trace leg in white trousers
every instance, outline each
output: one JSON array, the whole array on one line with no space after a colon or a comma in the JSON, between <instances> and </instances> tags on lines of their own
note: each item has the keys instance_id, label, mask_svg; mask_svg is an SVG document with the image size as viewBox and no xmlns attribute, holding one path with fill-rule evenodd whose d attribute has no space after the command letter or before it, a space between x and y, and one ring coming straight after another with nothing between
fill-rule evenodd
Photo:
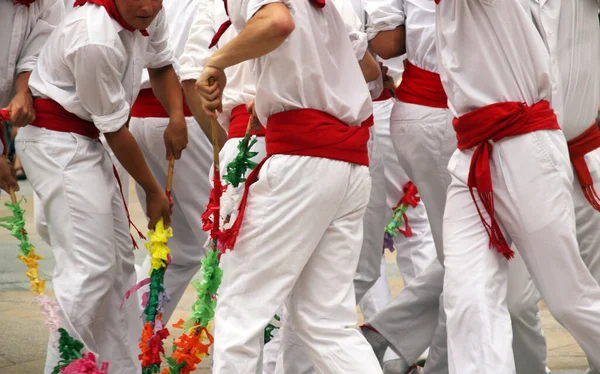
<instances>
[{"instance_id":1,"label":"leg in white trousers","mask_svg":"<svg viewBox=\"0 0 600 374\"><path fill-rule=\"evenodd\" d=\"M201 261L205 254L204 244L207 238L206 232L202 231L201 215L204 211L211 188L208 178L209 169L212 163L212 146L192 117L186 119L188 130L188 147L184 150L180 159L175 162L172 192L174 204L172 218L173 237L169 241L172 259L165 276L165 288L171 300L165 305L164 320L168 321L191 280L200 268ZM130 130L142 150L152 174L162 187L166 187L168 164L163 137L164 131L168 123L168 119L158 118L132 118L130 122ZM140 270L139 280L147 278L150 268L150 257L148 256ZM139 184L136 189L141 206L145 209L145 194Z\"/></svg>"},{"instance_id":2,"label":"leg in white trousers","mask_svg":"<svg viewBox=\"0 0 600 374\"><path fill-rule=\"evenodd\" d=\"M275 155L265 163L256 183L251 186L244 220L235 249L222 257L223 280L221 285L215 320L214 374L255 374L257 369L263 330L279 307L285 301L296 331L318 373L382 373L379 365L370 347L356 328L357 316L353 280L362 241L362 218L369 198L370 182L368 168L343 162L311 157Z\"/></svg>"},{"instance_id":3,"label":"leg in white trousers","mask_svg":"<svg viewBox=\"0 0 600 374\"><path fill-rule=\"evenodd\" d=\"M359 304L364 320L368 320L371 318L392 299L391 291L386 275L386 260L382 255L380 269L381 275L373 286L365 295Z\"/></svg>"},{"instance_id":4,"label":"leg in white trousers","mask_svg":"<svg viewBox=\"0 0 600 374\"><path fill-rule=\"evenodd\" d=\"M412 236L407 238L400 234L394 238L394 245L396 249L397 265L403 277L405 285L409 284L413 279L424 271L437 257L429 220L425 206L422 201L414 208L410 207L407 213L410 226L413 232ZM374 102L375 131L379 150L382 157L385 180L386 208L385 225L393 215L391 209L396 206L403 195L403 187L409 181L409 177L400 162L393 146L390 131L390 116L396 100L392 99L382 102Z\"/></svg>"},{"instance_id":5,"label":"leg in white trousers","mask_svg":"<svg viewBox=\"0 0 600 374\"><path fill-rule=\"evenodd\" d=\"M383 248L384 231L387 217L385 195L385 183L382 159L378 144L378 140L375 136L372 128L369 144L369 172L371 179L371 190L369 200L363 218L363 240L359 260L354 278L355 298L359 302L367 292L375 283L380 276L380 267Z\"/></svg>"},{"instance_id":6,"label":"leg in white trousers","mask_svg":"<svg viewBox=\"0 0 600 374\"><path fill-rule=\"evenodd\" d=\"M592 364L600 366L600 288L587 269L580 256L575 234L575 218L572 195L572 173L564 136L560 131L539 131L495 142L491 160L496 215L517 247L540 293L554 317L568 329L586 353ZM510 316L506 307L508 263L497 251L489 249L489 240L466 183L473 150L455 152L448 168L453 176L448 192L448 198L444 221L444 244L446 272L444 282L449 354L450 373L502 373L511 374L515 373Z\"/></svg>"},{"instance_id":7,"label":"leg in white trousers","mask_svg":"<svg viewBox=\"0 0 600 374\"><path fill-rule=\"evenodd\" d=\"M540 297L520 253L515 250L515 257L508 263L508 282L507 305L510 314L513 334L513 340L512 344L517 374L546 374L547 352L546 340L542 331L542 323L537 305Z\"/></svg>"},{"instance_id":8,"label":"leg in white trousers","mask_svg":"<svg viewBox=\"0 0 600 374\"><path fill-rule=\"evenodd\" d=\"M390 128L392 141L401 165L418 189L426 208L438 256L442 260L442 219L444 210L446 189L450 179L446 164L456 146L455 134L449 122L446 110L404 103L397 100L392 111ZM443 269L440 264L433 261L404 290L369 323L379 331L392 345L395 351L409 364L415 361L431 343L429 365L445 367L445 338L443 324L438 328L439 310L443 279ZM436 363L437 356L441 361Z\"/></svg>"},{"instance_id":9,"label":"leg in white trousers","mask_svg":"<svg viewBox=\"0 0 600 374\"><path fill-rule=\"evenodd\" d=\"M600 283L600 212L596 211L589 203L582 192L578 179L574 177L574 189L573 198L575 206L576 229L580 252L583 260L587 266L595 280ZM594 183L594 187L597 192L600 191L600 148L587 154L585 159L593 179L597 183ZM590 369L587 374L600 374L600 370L595 368L590 365Z\"/></svg>"},{"instance_id":10,"label":"leg in white trousers","mask_svg":"<svg viewBox=\"0 0 600 374\"><path fill-rule=\"evenodd\" d=\"M53 276L55 294L63 316L63 325L73 337L83 342L86 350L99 354L99 360L110 362L111 373L118 374L140 373L141 369L137 357L137 344L142 327L139 317L141 310L135 300L130 300L120 309L121 300L126 291L135 284L134 255L128 228L128 222L123 203L114 175L109 155L100 143L85 137L69 133L61 133L31 126L27 126L19 131L17 139L17 153L22 162L34 190L40 199L48 225L49 237L57 264ZM59 359L56 343L58 335L53 333L50 338L45 373L50 373Z\"/></svg>"},{"instance_id":11,"label":"leg in white trousers","mask_svg":"<svg viewBox=\"0 0 600 374\"><path fill-rule=\"evenodd\" d=\"M46 219L44 215L41 201L34 191L33 196L34 225L37 232L46 244L51 245L49 235ZM122 186L123 195L125 203L129 204L129 182L130 178L127 172L117 159L105 140L103 135L101 133L100 139L108 153L118 173Z\"/></svg>"}]
</instances>

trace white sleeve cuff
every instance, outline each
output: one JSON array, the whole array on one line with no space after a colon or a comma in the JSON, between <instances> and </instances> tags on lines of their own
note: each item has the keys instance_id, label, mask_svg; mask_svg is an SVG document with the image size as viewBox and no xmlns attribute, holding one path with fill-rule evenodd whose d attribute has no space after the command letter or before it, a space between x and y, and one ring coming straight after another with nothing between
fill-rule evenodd
<instances>
[{"instance_id":1,"label":"white sleeve cuff","mask_svg":"<svg viewBox=\"0 0 600 374\"><path fill-rule=\"evenodd\" d=\"M123 108L114 113L107 115L102 116L98 116L92 115L92 120L97 129L102 133L111 133L116 131L123 127L129 119L130 108L127 104Z\"/></svg>"}]
</instances>

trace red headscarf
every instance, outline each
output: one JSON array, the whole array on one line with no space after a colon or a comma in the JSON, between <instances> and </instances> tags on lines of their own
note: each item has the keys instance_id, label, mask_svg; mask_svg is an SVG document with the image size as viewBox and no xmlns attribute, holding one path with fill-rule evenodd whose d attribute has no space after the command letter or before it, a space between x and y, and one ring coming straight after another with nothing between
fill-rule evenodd
<instances>
[{"instance_id":1,"label":"red headscarf","mask_svg":"<svg viewBox=\"0 0 600 374\"><path fill-rule=\"evenodd\" d=\"M114 0L75 0L74 7L80 6L85 4L89 2L98 5L103 6L106 10L110 17L114 19L125 29L129 31L133 32L137 29L134 28L125 21L118 11L117 7ZM149 36L147 30L140 30L140 33L144 36ZM17 0L20 1L33 1L31 0Z\"/></svg>"}]
</instances>

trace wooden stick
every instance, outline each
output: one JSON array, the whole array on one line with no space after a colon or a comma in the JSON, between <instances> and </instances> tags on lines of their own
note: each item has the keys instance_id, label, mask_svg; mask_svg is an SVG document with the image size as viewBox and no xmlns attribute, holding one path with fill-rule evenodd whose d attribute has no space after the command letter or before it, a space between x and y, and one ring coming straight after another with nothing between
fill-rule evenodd
<instances>
[{"instance_id":1,"label":"wooden stick","mask_svg":"<svg viewBox=\"0 0 600 374\"><path fill-rule=\"evenodd\" d=\"M167 195L171 195L170 194L172 190L173 177L174 169L175 158L173 157L169 160L168 173L166 188Z\"/></svg>"},{"instance_id":2,"label":"wooden stick","mask_svg":"<svg viewBox=\"0 0 600 374\"><path fill-rule=\"evenodd\" d=\"M211 130L213 149L214 171L215 173L219 173L219 155L220 149L218 136L219 132L218 130L220 125L215 117L211 117ZM212 77L208 81L210 87L215 83L215 79L216 78ZM215 112L217 111L212 111Z\"/></svg>"},{"instance_id":3,"label":"wooden stick","mask_svg":"<svg viewBox=\"0 0 600 374\"><path fill-rule=\"evenodd\" d=\"M11 199L11 203L15 204L16 202L17 204L17 198L15 192L11 187L9 190L10 197Z\"/></svg>"}]
</instances>

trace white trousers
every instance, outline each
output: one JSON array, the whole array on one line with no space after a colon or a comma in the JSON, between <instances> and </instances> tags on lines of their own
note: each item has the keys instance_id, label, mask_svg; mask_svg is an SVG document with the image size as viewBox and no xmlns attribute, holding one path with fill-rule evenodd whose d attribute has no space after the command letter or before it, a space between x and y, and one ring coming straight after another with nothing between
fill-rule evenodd
<instances>
[{"instance_id":1,"label":"white trousers","mask_svg":"<svg viewBox=\"0 0 600 374\"><path fill-rule=\"evenodd\" d=\"M447 110L416 105L396 101L392 110L390 127L391 137L400 164L418 189L422 200L425 205L438 257L442 259L442 219L444 210L446 189L450 179L446 164L456 146L455 132L448 122ZM439 313L443 274L443 268L433 260L399 295L369 322L374 327L389 341L396 352L409 364L415 361L431 343L426 373L442 373L446 372L446 344L443 313ZM413 334L407 335L408 330Z\"/></svg>"},{"instance_id":2,"label":"white trousers","mask_svg":"<svg viewBox=\"0 0 600 374\"><path fill-rule=\"evenodd\" d=\"M508 282L507 305L511 320L513 335L512 343L516 370L517 374L546 374L547 360L547 351L546 340L542 331L542 323L537 304L540 299L539 293L533 282L522 257L518 250L515 250L515 257L508 263Z\"/></svg>"},{"instance_id":3,"label":"white trousers","mask_svg":"<svg viewBox=\"0 0 600 374\"><path fill-rule=\"evenodd\" d=\"M16 140L17 152L35 192L39 196L47 222L49 237L57 265L52 276L57 301L61 309L64 325L71 335L85 344L85 349L97 353L99 361L109 361L111 374L141 373L137 345L142 327L140 317L141 311L136 300L128 300L120 310L121 300L126 291L135 284L133 245L130 238L127 218L108 153L99 142L76 134L57 132L31 126L26 126L20 130ZM53 333L50 338L45 373L50 373L58 361L57 334Z\"/></svg>"},{"instance_id":4,"label":"white trousers","mask_svg":"<svg viewBox=\"0 0 600 374\"><path fill-rule=\"evenodd\" d=\"M424 271L437 257L428 215L425 205L422 200L415 208L410 207L407 213L410 226L413 232L412 236L407 238L400 234L394 238L394 245L396 249L397 265L403 277L405 285L411 283L413 279ZM398 157L393 145L390 131L392 110L395 106L396 100L391 99L383 102L374 102L375 133L380 154L382 155L385 180L385 193L386 197L385 220L385 225L392 216L392 208L396 206L403 195L403 187L409 181L409 177ZM419 185L413 180L419 190Z\"/></svg>"},{"instance_id":5,"label":"white trousers","mask_svg":"<svg viewBox=\"0 0 600 374\"><path fill-rule=\"evenodd\" d=\"M539 131L495 142L490 164L494 188L495 214L520 252L537 287L554 317L568 329L586 353L592 365L600 366L600 288L587 269L580 256L575 233L575 217L573 205L573 177L564 135L559 131ZM508 263L497 251L489 249L489 240L466 183L473 150L455 152L448 167L452 175L444 219L444 246L446 271L444 282L445 295L444 304L447 318L449 373L516 373L511 341L512 332L509 314L506 307Z\"/></svg>"},{"instance_id":6,"label":"white trousers","mask_svg":"<svg viewBox=\"0 0 600 374\"><path fill-rule=\"evenodd\" d=\"M253 374L257 372L263 330L277 310L285 301L300 340L307 349L307 353L318 373L382 373L376 357L360 332L355 327L357 316L353 280L362 241L362 218L369 198L370 182L368 168L343 162L314 157L275 155L265 163L259 175L259 180L251 186L243 225L238 237L236 248L222 257L223 279L220 290L215 320L214 373Z\"/></svg>"},{"instance_id":7,"label":"white trousers","mask_svg":"<svg viewBox=\"0 0 600 374\"><path fill-rule=\"evenodd\" d=\"M575 176L573 187L573 198L575 206L576 231L581 257L596 281L600 283L600 212L596 211L589 203L582 192L578 179ZM596 191L600 191L600 149L597 149L585 155L585 159L592 177L595 182L594 187ZM590 364L590 369L586 374L600 374L599 366L594 367Z\"/></svg>"},{"instance_id":8,"label":"white trousers","mask_svg":"<svg viewBox=\"0 0 600 374\"><path fill-rule=\"evenodd\" d=\"M172 222L173 236L169 241L172 259L165 276L165 287L171 301L165 304L163 319L168 321L191 280L198 271L205 253L204 245L208 235L202 230L201 215L204 211L209 197L211 186L207 177L212 163L212 145L192 117L186 118L188 133L188 147L184 150L180 159L175 162L172 191L173 205ZM162 187L166 188L168 165L163 135L169 120L168 118L132 118L130 122L130 130L140 147L154 177ZM138 281L148 277L150 269L150 258L148 254L138 274ZM136 189L141 206L146 210L145 191L137 184ZM146 287L139 292L146 292Z\"/></svg>"},{"instance_id":9,"label":"white trousers","mask_svg":"<svg viewBox=\"0 0 600 374\"><path fill-rule=\"evenodd\" d=\"M46 218L45 218L41 201L34 191L33 199L34 226L37 232L46 244L51 245L49 235ZM130 176L117 159L102 134L101 133L100 139L108 153L116 169L120 179L125 203L129 204L129 184Z\"/></svg>"}]
</instances>

